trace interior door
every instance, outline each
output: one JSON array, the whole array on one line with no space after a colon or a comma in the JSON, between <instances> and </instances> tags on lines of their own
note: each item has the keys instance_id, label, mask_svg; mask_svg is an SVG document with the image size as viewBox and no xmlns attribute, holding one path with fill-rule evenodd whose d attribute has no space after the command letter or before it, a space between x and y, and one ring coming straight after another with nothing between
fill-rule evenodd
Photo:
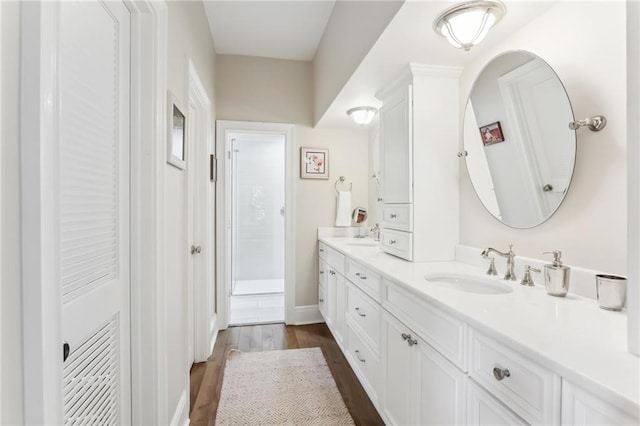
<instances>
[{"instance_id":1,"label":"interior door","mask_svg":"<svg viewBox=\"0 0 640 426\"><path fill-rule=\"evenodd\" d=\"M59 218L59 250L57 254L62 292L62 336L67 345L63 371L63 418L65 424L130 424L130 412L129 245L129 157L130 13L122 2L89 2L61 2L60 7L58 64L60 97L58 198Z\"/></svg>"}]
</instances>

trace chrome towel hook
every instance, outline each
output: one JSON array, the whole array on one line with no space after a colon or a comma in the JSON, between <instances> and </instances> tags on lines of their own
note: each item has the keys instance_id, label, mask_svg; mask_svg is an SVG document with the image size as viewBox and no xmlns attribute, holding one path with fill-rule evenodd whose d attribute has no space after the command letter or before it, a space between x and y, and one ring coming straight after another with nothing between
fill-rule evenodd
<instances>
[{"instance_id":1,"label":"chrome towel hook","mask_svg":"<svg viewBox=\"0 0 640 426\"><path fill-rule=\"evenodd\" d=\"M345 182L345 178L344 176L340 176L338 180L336 181L335 185L335 189L338 194L340 192L338 186L338 185L343 183ZM349 191L351 193L353 184L351 183L350 182Z\"/></svg>"},{"instance_id":2,"label":"chrome towel hook","mask_svg":"<svg viewBox=\"0 0 640 426\"><path fill-rule=\"evenodd\" d=\"M592 131L596 132L602 130L606 126L607 122L606 117L599 115L590 118L588 117L582 120L575 121L569 122L569 128L572 130L576 130L582 127L588 127Z\"/></svg>"}]
</instances>

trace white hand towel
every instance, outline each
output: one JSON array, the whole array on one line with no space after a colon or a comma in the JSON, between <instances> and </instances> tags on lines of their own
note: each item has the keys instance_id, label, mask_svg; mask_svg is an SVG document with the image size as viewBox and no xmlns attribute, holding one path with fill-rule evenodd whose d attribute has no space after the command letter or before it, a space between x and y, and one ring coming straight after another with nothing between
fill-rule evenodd
<instances>
[{"instance_id":1,"label":"white hand towel","mask_svg":"<svg viewBox=\"0 0 640 426\"><path fill-rule=\"evenodd\" d=\"M338 193L336 207L336 227L349 227L351 224L351 191L339 191Z\"/></svg>"}]
</instances>

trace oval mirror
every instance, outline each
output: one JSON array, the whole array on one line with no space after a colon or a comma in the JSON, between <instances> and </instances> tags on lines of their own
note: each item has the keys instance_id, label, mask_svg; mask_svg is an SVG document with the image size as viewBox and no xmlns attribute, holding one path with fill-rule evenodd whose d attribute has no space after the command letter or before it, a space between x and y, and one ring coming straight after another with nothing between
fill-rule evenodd
<instances>
[{"instance_id":1,"label":"oval mirror","mask_svg":"<svg viewBox=\"0 0 640 426\"><path fill-rule=\"evenodd\" d=\"M463 126L467 170L476 193L487 210L497 219L506 225L516 228L530 228L545 222L558 208L567 193L573 174L576 152L576 133L567 126L574 118L568 96L559 78L547 63L532 53L521 51L515 51L502 54L493 59L481 72L474 83L466 107Z\"/></svg>"}]
</instances>

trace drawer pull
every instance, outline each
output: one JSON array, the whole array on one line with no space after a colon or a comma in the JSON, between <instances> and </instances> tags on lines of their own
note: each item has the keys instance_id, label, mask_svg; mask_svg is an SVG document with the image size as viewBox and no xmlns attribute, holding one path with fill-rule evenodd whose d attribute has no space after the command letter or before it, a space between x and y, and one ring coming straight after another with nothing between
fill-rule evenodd
<instances>
[{"instance_id":1,"label":"drawer pull","mask_svg":"<svg viewBox=\"0 0 640 426\"><path fill-rule=\"evenodd\" d=\"M394 219L398 216L394 213L393 213L388 216L392 219Z\"/></svg>"},{"instance_id":2,"label":"drawer pull","mask_svg":"<svg viewBox=\"0 0 640 426\"><path fill-rule=\"evenodd\" d=\"M323 303L325 301L323 300L325 299L321 298L320 297L319 302Z\"/></svg>"},{"instance_id":3,"label":"drawer pull","mask_svg":"<svg viewBox=\"0 0 640 426\"><path fill-rule=\"evenodd\" d=\"M360 308L359 307L355 307L355 311L357 312L359 316L364 317L366 317L366 314L360 312Z\"/></svg>"},{"instance_id":4,"label":"drawer pull","mask_svg":"<svg viewBox=\"0 0 640 426\"><path fill-rule=\"evenodd\" d=\"M329 272L330 275L334 275L337 273L335 271L331 270Z\"/></svg>"},{"instance_id":5,"label":"drawer pull","mask_svg":"<svg viewBox=\"0 0 640 426\"><path fill-rule=\"evenodd\" d=\"M510 372L508 369L499 367L498 366L493 368L493 374L496 380L500 381L504 379L506 377L510 377Z\"/></svg>"},{"instance_id":6,"label":"drawer pull","mask_svg":"<svg viewBox=\"0 0 640 426\"><path fill-rule=\"evenodd\" d=\"M324 271L322 270L318 272L321 274L324 274Z\"/></svg>"},{"instance_id":7,"label":"drawer pull","mask_svg":"<svg viewBox=\"0 0 640 426\"><path fill-rule=\"evenodd\" d=\"M324 249L319 249L320 252L324 252Z\"/></svg>"},{"instance_id":8,"label":"drawer pull","mask_svg":"<svg viewBox=\"0 0 640 426\"><path fill-rule=\"evenodd\" d=\"M402 333L401 332L401 336L404 341L405 341L411 338L411 335L410 334Z\"/></svg>"},{"instance_id":9,"label":"drawer pull","mask_svg":"<svg viewBox=\"0 0 640 426\"><path fill-rule=\"evenodd\" d=\"M363 275L362 275L358 277L361 279L364 280L368 279L367 278L367 277Z\"/></svg>"},{"instance_id":10,"label":"drawer pull","mask_svg":"<svg viewBox=\"0 0 640 426\"><path fill-rule=\"evenodd\" d=\"M359 350L356 350L354 351L356 356L359 361L365 363L366 361L365 359L360 357L360 353Z\"/></svg>"},{"instance_id":11,"label":"drawer pull","mask_svg":"<svg viewBox=\"0 0 640 426\"><path fill-rule=\"evenodd\" d=\"M395 240L389 240L389 244L392 245L396 244L398 242Z\"/></svg>"},{"instance_id":12,"label":"drawer pull","mask_svg":"<svg viewBox=\"0 0 640 426\"><path fill-rule=\"evenodd\" d=\"M409 336L409 338L407 341L408 345L411 347L418 344L418 343L417 339L411 339L410 337L412 336Z\"/></svg>"}]
</instances>

